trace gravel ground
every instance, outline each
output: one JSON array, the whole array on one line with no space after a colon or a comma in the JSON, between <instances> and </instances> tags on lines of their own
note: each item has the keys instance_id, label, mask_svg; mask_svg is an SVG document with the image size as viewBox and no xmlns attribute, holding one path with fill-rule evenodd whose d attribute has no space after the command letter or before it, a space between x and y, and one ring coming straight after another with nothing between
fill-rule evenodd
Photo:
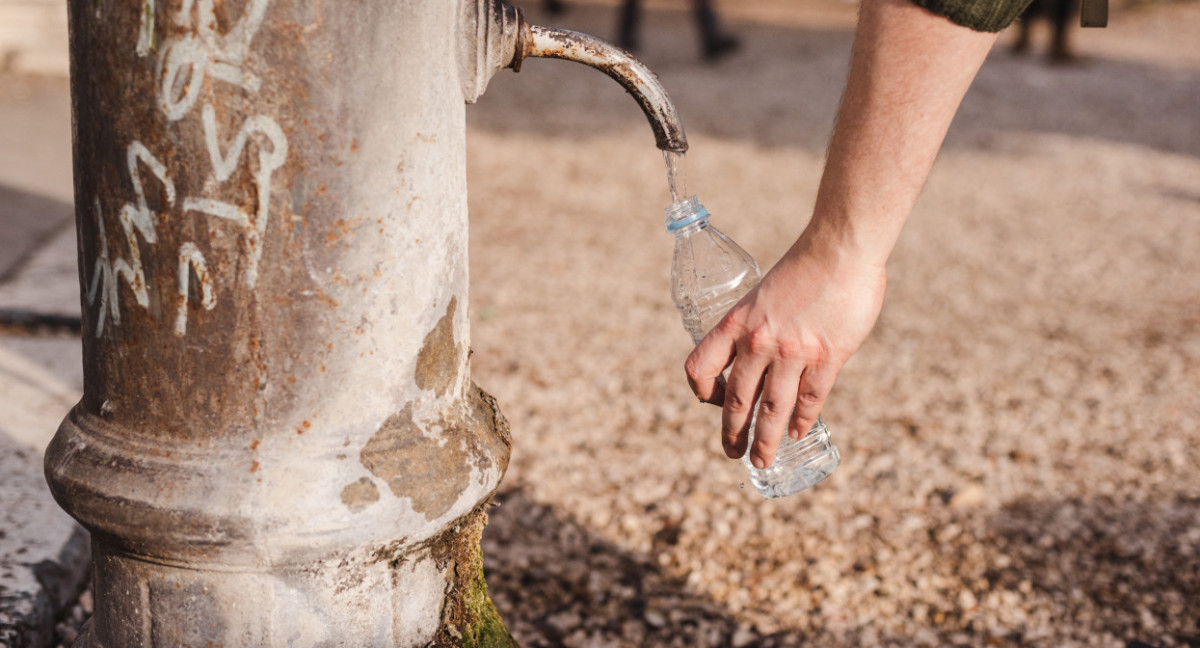
<instances>
[{"instance_id":1,"label":"gravel ground","mask_svg":"<svg viewBox=\"0 0 1200 648\"><path fill-rule=\"evenodd\" d=\"M844 456L837 474L808 493L764 502L718 448L718 411L694 402L680 370L689 345L668 298L671 242L659 219L667 198L660 157L634 104L604 76L560 61L528 61L519 76L500 75L469 114L474 376L498 397L514 429L514 458L484 539L491 593L514 633L525 646L991 646L1200 646L1200 293L1200 4L1188 2L1115 9L1109 29L1075 33L1079 64L1057 67L1009 55L1006 34L971 92L889 268L890 288L878 329L843 373L824 413ZM745 43L740 54L713 67L699 66L691 24L673 3L650 13L644 57L675 98L688 130L690 182L723 228L767 265L780 255L808 217L849 52L853 5L750 0L726 14ZM616 18L611 6L574 5L557 23L606 36Z\"/></svg>"},{"instance_id":2,"label":"gravel ground","mask_svg":"<svg viewBox=\"0 0 1200 648\"><path fill-rule=\"evenodd\" d=\"M810 491L783 500L763 501L718 447L718 410L694 402L680 370L689 345L668 297L669 239L659 211L668 202L660 155L635 105L605 76L564 62L528 61L521 75L501 74L469 115L474 379L499 398L515 434L514 457L484 539L491 596L524 646L1200 646L1200 301L1200 15L1200 2L1115 6L1109 28L1075 34L1080 63L1059 68L1009 56L1002 42L973 87L889 268L890 288L878 329L844 371L824 413L844 457L838 473ZM723 7L744 48L716 66L699 65L694 33L677 4L650 5L642 54L675 98L691 138L690 179L719 226L769 266L802 227L811 206L850 48L854 5L834 1L743 0ZM529 17L611 37L616 18L611 5L579 3L552 20L530 2ZM60 628L66 642L91 608L87 594Z\"/></svg>"}]
</instances>

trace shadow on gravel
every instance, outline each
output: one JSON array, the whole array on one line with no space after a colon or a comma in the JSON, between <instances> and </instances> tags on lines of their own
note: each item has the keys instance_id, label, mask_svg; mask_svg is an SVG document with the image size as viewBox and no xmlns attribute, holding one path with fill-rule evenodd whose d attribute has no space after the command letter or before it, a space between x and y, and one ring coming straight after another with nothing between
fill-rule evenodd
<instances>
[{"instance_id":1,"label":"shadow on gravel","mask_svg":"<svg viewBox=\"0 0 1200 648\"><path fill-rule=\"evenodd\" d=\"M763 636L738 623L725 609L707 598L693 594L682 580L664 573L650 557L633 554L610 543L549 506L532 500L520 488L496 494L497 507L489 511L490 520L482 541L489 592L508 627L524 648L576 645L609 645L615 641L622 645L700 648L708 646L736 646L777 647L801 645L803 636L793 632ZM671 542L662 533L656 542Z\"/></svg>"},{"instance_id":2,"label":"shadow on gravel","mask_svg":"<svg viewBox=\"0 0 1200 648\"><path fill-rule=\"evenodd\" d=\"M647 11L645 47L638 56L656 72L677 106L688 134L752 141L762 146L796 146L822 152L827 142L845 78L852 41L851 31L799 29L749 24L732 25L744 44L738 53L714 66L700 64L695 49L695 32L678 11ZM1006 131L1029 131L1101 139L1200 157L1200 122L1195 117L1200 91L1200 72L1127 61L1095 58L1068 65L1047 66L1040 57L1018 58L1009 53L1011 34L1004 34L963 103L946 145L954 149L987 146L987 137ZM519 76L505 70L496 75L477 105L467 110L470 125L493 132L571 138L594 136L608 131L644 129L646 145L653 145L653 137L635 103L607 76L576 63L535 59L525 61ZM565 17L554 20L561 26L611 38L616 18L611 7L574 5ZM541 23L546 18L534 14L530 20Z\"/></svg>"},{"instance_id":3,"label":"shadow on gravel","mask_svg":"<svg viewBox=\"0 0 1200 648\"><path fill-rule=\"evenodd\" d=\"M8 280L36 250L72 221L74 216L73 205L7 186L0 185L0 228L4 232L0 239L0 284Z\"/></svg>"},{"instance_id":4,"label":"shadow on gravel","mask_svg":"<svg viewBox=\"0 0 1200 648\"><path fill-rule=\"evenodd\" d=\"M1007 505L991 517L982 537L942 547L939 572L947 571L965 578L981 552L989 566L983 574L990 592L1012 592L1035 609L1038 599L1072 603L1055 607L1076 610L1072 618L1054 619L1056 638L1026 637L1019 626L1003 637L991 636L969 619L946 619L942 625L931 623L924 641L893 636L886 630L890 620L878 618L875 630L898 645L927 645L932 636L949 643L952 637L971 637L988 645L1050 646L1047 642L1072 637L1089 644L1109 632L1130 646L1200 646L1200 499L1178 496L1172 500L1116 503L1102 499L1018 501ZM614 545L550 506L535 501L518 488L499 494L482 542L490 593L509 628L525 648L576 645L783 647L805 645L835 645L850 638L819 631L807 637L801 629L760 635L716 602L693 592L681 578L664 573L649 556L633 553ZM655 543L671 541L660 534Z\"/></svg>"},{"instance_id":5,"label":"shadow on gravel","mask_svg":"<svg viewBox=\"0 0 1200 648\"><path fill-rule=\"evenodd\" d=\"M1173 499L1115 502L1103 498L1019 501L1006 505L992 520L994 551L1007 558L1007 565L990 569L987 578L994 589L1009 589L1059 600L1071 600L1079 618L1058 619L1062 627L1106 631L1126 641L1155 645L1200 646L1200 498L1175 495Z\"/></svg>"}]
</instances>

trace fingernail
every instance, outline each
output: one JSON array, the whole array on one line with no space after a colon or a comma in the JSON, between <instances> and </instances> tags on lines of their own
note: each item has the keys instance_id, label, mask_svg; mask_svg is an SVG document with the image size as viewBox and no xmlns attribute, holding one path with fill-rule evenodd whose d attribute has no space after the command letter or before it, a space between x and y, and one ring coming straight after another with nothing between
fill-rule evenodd
<instances>
[{"instance_id":1,"label":"fingernail","mask_svg":"<svg viewBox=\"0 0 1200 648\"><path fill-rule=\"evenodd\" d=\"M764 469L766 465L764 460L759 456L756 453L751 459L752 464L758 469Z\"/></svg>"}]
</instances>

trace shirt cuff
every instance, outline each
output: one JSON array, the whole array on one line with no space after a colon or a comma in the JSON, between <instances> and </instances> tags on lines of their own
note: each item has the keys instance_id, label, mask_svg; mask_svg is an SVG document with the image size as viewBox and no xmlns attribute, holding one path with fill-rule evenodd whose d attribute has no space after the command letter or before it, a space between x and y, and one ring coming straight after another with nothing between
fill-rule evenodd
<instances>
[{"instance_id":1,"label":"shirt cuff","mask_svg":"<svg viewBox=\"0 0 1200 648\"><path fill-rule=\"evenodd\" d=\"M998 32L1009 26L1028 6L1032 0L912 0L915 4L947 18L953 22L976 31L989 32Z\"/></svg>"}]
</instances>

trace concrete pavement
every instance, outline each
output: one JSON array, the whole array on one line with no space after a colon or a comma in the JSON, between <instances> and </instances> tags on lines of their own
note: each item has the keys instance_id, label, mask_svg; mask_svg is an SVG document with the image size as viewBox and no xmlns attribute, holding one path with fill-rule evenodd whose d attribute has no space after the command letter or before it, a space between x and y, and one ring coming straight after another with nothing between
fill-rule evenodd
<instances>
[{"instance_id":1,"label":"concrete pavement","mask_svg":"<svg viewBox=\"0 0 1200 648\"><path fill-rule=\"evenodd\" d=\"M19 648L53 645L55 620L70 606L85 583L89 562L87 534L52 500L43 476L42 453L57 427L82 390L81 351L77 336L59 326L36 326L36 320L66 321L79 316L79 292L71 198L70 120L67 83L64 77L36 77L0 73L0 272L0 646ZM33 316L34 326L12 323Z\"/></svg>"}]
</instances>

